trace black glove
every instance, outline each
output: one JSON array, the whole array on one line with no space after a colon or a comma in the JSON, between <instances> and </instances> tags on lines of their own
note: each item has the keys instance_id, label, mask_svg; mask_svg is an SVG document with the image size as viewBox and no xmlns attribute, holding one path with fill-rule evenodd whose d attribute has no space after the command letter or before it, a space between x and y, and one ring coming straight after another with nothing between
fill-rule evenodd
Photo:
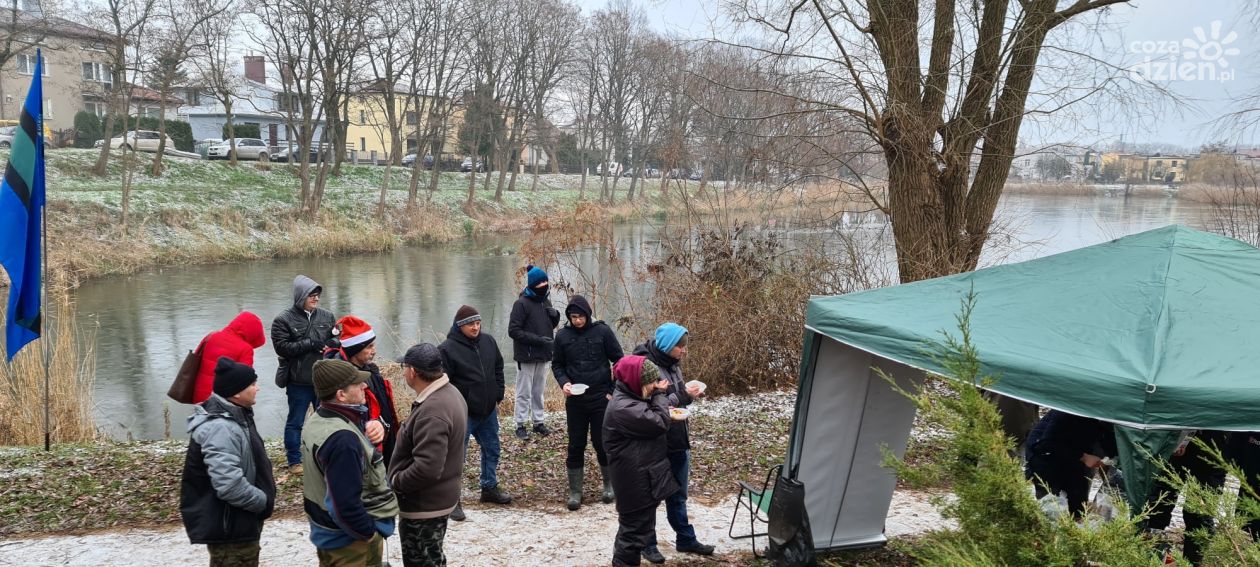
<instances>
[{"instance_id":1,"label":"black glove","mask_svg":"<svg viewBox=\"0 0 1260 567\"><path fill-rule=\"evenodd\" d=\"M325 341L323 346L329 349L335 350L340 349L342 345L338 338L332 337ZM322 347L320 350L323 351Z\"/></svg>"}]
</instances>

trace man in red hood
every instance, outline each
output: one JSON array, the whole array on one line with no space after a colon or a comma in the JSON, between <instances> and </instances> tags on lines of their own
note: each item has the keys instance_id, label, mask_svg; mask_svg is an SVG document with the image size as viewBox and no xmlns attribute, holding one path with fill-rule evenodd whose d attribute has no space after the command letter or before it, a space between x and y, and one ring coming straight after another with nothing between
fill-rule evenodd
<instances>
[{"instance_id":1,"label":"man in red hood","mask_svg":"<svg viewBox=\"0 0 1260 567\"><path fill-rule=\"evenodd\" d=\"M232 361L252 367L255 349L265 345L265 334L260 318L251 312L243 310L224 328L207 336L204 340L204 348L194 388L193 404L199 404L205 402L212 392L215 366L220 357L226 357Z\"/></svg>"}]
</instances>

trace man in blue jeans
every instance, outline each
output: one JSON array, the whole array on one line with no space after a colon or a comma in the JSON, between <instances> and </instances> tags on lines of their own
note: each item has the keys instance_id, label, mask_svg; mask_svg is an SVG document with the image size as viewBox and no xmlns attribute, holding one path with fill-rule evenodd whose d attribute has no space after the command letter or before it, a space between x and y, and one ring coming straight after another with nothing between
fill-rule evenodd
<instances>
[{"instance_id":1,"label":"man in blue jeans","mask_svg":"<svg viewBox=\"0 0 1260 567\"><path fill-rule=\"evenodd\" d=\"M293 304L277 316L271 326L271 340L279 361L276 377L277 387L285 388L288 401L288 412L284 433L284 444L290 473L301 476L301 434L308 410L316 408L317 400L312 380L312 367L326 346L339 347L333 337L335 318L332 313L319 307L323 287L305 275L297 275L293 283Z\"/></svg>"},{"instance_id":2,"label":"man in blue jeans","mask_svg":"<svg viewBox=\"0 0 1260 567\"><path fill-rule=\"evenodd\" d=\"M681 552L707 556L714 554L714 546L698 542L693 526L689 522L686 506L689 476L690 448L688 423L684 421L672 421L667 434L668 456L672 472L681 488L665 500L668 523L676 533L676 549ZM686 388L680 364L687 352L688 330L677 323L667 322L658 327L653 339L635 348L633 354L645 357L657 366L661 378L670 382L666 394L670 406L684 408L703 393L699 388ZM652 563L663 563L666 558L660 553L654 533L650 542L641 553L642 557Z\"/></svg>"},{"instance_id":3,"label":"man in blue jeans","mask_svg":"<svg viewBox=\"0 0 1260 567\"><path fill-rule=\"evenodd\" d=\"M481 449L480 494L481 503L509 504L513 498L498 487L497 470L500 454L499 424L496 405L504 399L505 383L503 368L503 358L494 337L481 331L481 317L474 307L463 305L457 312L447 338L439 347L442 356L443 368L451 384L464 396L468 409L467 433L476 440ZM458 503L450 516L452 520L463 521L466 517ZM467 438L465 438L465 453L467 449Z\"/></svg>"}]
</instances>

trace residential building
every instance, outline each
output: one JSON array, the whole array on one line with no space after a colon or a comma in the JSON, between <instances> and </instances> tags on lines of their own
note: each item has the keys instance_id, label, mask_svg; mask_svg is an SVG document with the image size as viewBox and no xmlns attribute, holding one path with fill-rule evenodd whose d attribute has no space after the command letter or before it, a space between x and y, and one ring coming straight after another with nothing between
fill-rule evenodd
<instances>
[{"instance_id":1,"label":"residential building","mask_svg":"<svg viewBox=\"0 0 1260 567\"><path fill-rule=\"evenodd\" d=\"M352 96L348 105L346 148L357 152L361 159L374 154L377 160L386 160L390 154L392 143L387 110L387 96L378 88L368 88ZM428 128L427 120L432 106L439 99L426 95L409 95L405 89L395 88L393 95L394 112L401 126L401 138L406 146L399 156L417 152L418 141L424 137ZM460 154L458 136L458 131L463 119L463 105L455 107L443 126L445 133L443 159L452 159Z\"/></svg>"},{"instance_id":2,"label":"residential building","mask_svg":"<svg viewBox=\"0 0 1260 567\"><path fill-rule=\"evenodd\" d=\"M1187 156L1155 154L1151 156L1113 152L1103 154L1101 174L1104 178L1115 175L1117 182L1134 183L1180 183L1185 181L1188 170L1188 162L1191 158ZM1112 164L1118 164L1118 172Z\"/></svg>"},{"instance_id":3,"label":"residential building","mask_svg":"<svg viewBox=\"0 0 1260 567\"><path fill-rule=\"evenodd\" d=\"M73 129L74 115L83 109L102 115L106 113L106 96L113 88L113 76L106 47L114 37L105 32L57 17L43 15L36 0L22 0L18 14L19 26L26 30L15 38L15 44L26 44L31 46L17 54L0 73L0 120L17 120L34 74L37 47L44 57L42 84L44 97L43 112L46 128L54 131Z\"/></svg>"},{"instance_id":4,"label":"residential building","mask_svg":"<svg viewBox=\"0 0 1260 567\"><path fill-rule=\"evenodd\" d=\"M262 56L245 56L243 60L244 72L232 101L232 119L235 124L258 125L261 138L272 148L284 147L300 139L296 131L291 131L286 121L288 116L292 97L286 97L283 89L268 83L265 60ZM189 85L176 90L184 104L178 112L179 119L188 121L195 140L222 139L227 115L223 104L202 87ZM322 139L324 122L320 120L316 125L313 140L317 142Z\"/></svg>"}]
</instances>

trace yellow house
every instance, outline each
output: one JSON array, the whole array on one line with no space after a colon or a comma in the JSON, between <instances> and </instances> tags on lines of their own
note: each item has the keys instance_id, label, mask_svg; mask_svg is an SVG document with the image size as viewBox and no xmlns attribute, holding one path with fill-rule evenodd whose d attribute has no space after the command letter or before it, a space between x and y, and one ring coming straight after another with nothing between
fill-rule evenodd
<instances>
[{"instance_id":1,"label":"yellow house","mask_svg":"<svg viewBox=\"0 0 1260 567\"><path fill-rule=\"evenodd\" d=\"M369 159L374 151L377 160L387 160L393 145L387 109L387 97L379 91L363 91L352 96L348 104L347 149L357 150L361 159ZM393 95L394 112L404 146L400 156L415 152L418 141L425 135L430 107L440 99L425 95L410 95L402 91L395 91ZM445 131L444 156L448 159L459 155L458 131L463 119L463 106L456 105L449 113L443 126Z\"/></svg>"},{"instance_id":2,"label":"yellow house","mask_svg":"<svg viewBox=\"0 0 1260 567\"><path fill-rule=\"evenodd\" d=\"M1160 155L1148 156L1119 153L1105 153L1102 157L1102 172L1105 177L1109 174L1118 175L1116 181L1134 183L1177 183L1186 181L1188 169L1188 157L1173 155Z\"/></svg>"}]
</instances>

